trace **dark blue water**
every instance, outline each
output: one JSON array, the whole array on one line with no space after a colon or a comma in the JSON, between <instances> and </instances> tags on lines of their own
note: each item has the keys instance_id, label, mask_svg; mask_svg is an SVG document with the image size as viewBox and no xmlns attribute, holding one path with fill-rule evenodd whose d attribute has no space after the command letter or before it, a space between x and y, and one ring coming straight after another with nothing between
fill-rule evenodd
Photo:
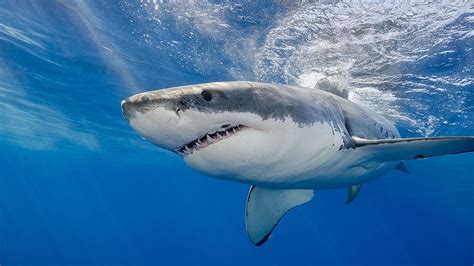
<instances>
[{"instance_id":1,"label":"dark blue water","mask_svg":"<svg viewBox=\"0 0 474 266\"><path fill-rule=\"evenodd\" d=\"M159 88L219 80L253 80L315 86L327 84L349 90L349 99L385 114L394 121L404 136L474 135L473 68L474 18L473 5L466 2L433 5L367 4L287 4L283 1L239 4L216 1L161 3L154 1L2 1L0 7L0 211L0 264L108 264L331 265L472 265L474 261L474 153L407 162L411 175L392 171L364 187L356 200L349 206L344 205L346 190L317 191L312 202L287 214L264 247L256 248L247 239L243 220L247 185L214 180L192 171L177 157L146 142L131 130L121 115L120 100L134 93Z\"/></svg>"}]
</instances>

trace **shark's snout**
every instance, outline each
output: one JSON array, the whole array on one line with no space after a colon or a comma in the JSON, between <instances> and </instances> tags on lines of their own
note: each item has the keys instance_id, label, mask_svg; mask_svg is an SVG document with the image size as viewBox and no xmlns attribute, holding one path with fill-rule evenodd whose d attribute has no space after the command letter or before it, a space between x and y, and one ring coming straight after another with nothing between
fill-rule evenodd
<instances>
[{"instance_id":1,"label":"shark's snout","mask_svg":"<svg viewBox=\"0 0 474 266\"><path fill-rule=\"evenodd\" d=\"M131 116L132 116L132 111L135 112L132 109L132 103L129 99L125 99L121 101L121 103L122 113L124 117L127 121L129 121Z\"/></svg>"},{"instance_id":2,"label":"shark's snout","mask_svg":"<svg viewBox=\"0 0 474 266\"><path fill-rule=\"evenodd\" d=\"M140 94L134 95L121 101L122 112L125 119L128 121L135 117L136 113L151 103L150 96L149 97L146 93L142 93Z\"/></svg>"},{"instance_id":3,"label":"shark's snout","mask_svg":"<svg viewBox=\"0 0 474 266\"><path fill-rule=\"evenodd\" d=\"M121 103L122 109L124 106L125 105L126 105L132 102L128 99L130 98L128 98L121 101Z\"/></svg>"},{"instance_id":4,"label":"shark's snout","mask_svg":"<svg viewBox=\"0 0 474 266\"><path fill-rule=\"evenodd\" d=\"M145 92L131 96L121 101L121 105L123 117L127 120L131 127L141 135L145 139L161 147L174 151L182 146L182 143L187 143L188 138L182 136L185 128L178 128L178 123L180 119L177 110L177 99L168 93L155 91L151 92Z\"/></svg>"}]
</instances>

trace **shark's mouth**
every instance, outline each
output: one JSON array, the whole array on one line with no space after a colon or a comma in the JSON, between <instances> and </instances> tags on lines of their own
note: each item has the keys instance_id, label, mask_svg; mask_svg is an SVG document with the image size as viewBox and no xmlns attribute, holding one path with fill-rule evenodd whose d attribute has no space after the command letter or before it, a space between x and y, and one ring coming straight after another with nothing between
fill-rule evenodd
<instances>
[{"instance_id":1,"label":"shark's mouth","mask_svg":"<svg viewBox=\"0 0 474 266\"><path fill-rule=\"evenodd\" d=\"M184 145L176 151L184 156L191 154L196 151L200 150L208 146L216 143L220 141L236 134L247 126L241 125L232 126L228 125L222 128L209 132L203 136L192 141Z\"/></svg>"}]
</instances>

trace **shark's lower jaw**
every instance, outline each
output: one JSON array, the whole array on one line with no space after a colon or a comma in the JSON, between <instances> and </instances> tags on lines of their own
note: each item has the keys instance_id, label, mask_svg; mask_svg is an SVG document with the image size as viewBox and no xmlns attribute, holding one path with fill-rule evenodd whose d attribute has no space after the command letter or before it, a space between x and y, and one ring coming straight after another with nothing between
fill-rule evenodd
<instances>
[{"instance_id":1,"label":"shark's lower jaw","mask_svg":"<svg viewBox=\"0 0 474 266\"><path fill-rule=\"evenodd\" d=\"M208 133L203 136L192 141L182 146L181 148L177 149L177 152L185 156L189 155L195 152L205 148L220 141L230 137L236 134L247 127L243 125L238 125L232 126L230 125L226 127L214 130Z\"/></svg>"}]
</instances>

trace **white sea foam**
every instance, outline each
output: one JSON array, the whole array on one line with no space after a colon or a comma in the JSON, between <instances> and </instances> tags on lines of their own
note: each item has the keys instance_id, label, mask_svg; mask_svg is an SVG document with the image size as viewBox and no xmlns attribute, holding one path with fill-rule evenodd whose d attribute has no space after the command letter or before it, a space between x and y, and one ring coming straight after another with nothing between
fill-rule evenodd
<instances>
[{"instance_id":1,"label":"white sea foam","mask_svg":"<svg viewBox=\"0 0 474 266\"><path fill-rule=\"evenodd\" d=\"M435 132L441 124L436 125L436 120L427 118L435 112L455 114L455 104L464 101L469 94L464 88L461 94L458 89L472 85L472 78L467 73L473 73L470 64L460 65L462 51L452 48L452 43L458 40L467 40L472 34L472 18L473 4L462 1L424 4L420 2L407 3L337 2L293 3L286 6L284 11L271 17L272 23L264 28L253 27L251 31L236 26L236 17L232 16L243 5L215 3L211 1L189 2L178 2L159 3L160 7L157 12L147 2L141 6L150 12L159 27L170 31L170 25L164 28L162 24L170 15L176 17L176 24L171 27L190 40L183 43L172 40L166 42L175 52L171 54L186 68L192 68L199 73L212 76L217 69L227 68L221 75L227 75L233 79L251 79L260 81L296 84L307 87L318 87L318 83L349 93L350 99L384 114L419 134L427 135ZM427 99L426 94L450 99L446 105L428 108L432 103ZM453 73L442 69L458 66L462 68ZM254 17L246 16L245 22L260 19L253 13ZM203 48L201 39L213 40ZM461 117L446 115L454 120ZM216 40L223 45L215 46ZM426 74L432 71L441 73ZM153 37L143 35L148 39Z\"/></svg>"},{"instance_id":2,"label":"white sea foam","mask_svg":"<svg viewBox=\"0 0 474 266\"><path fill-rule=\"evenodd\" d=\"M461 59L459 50L450 49L451 43L458 38L466 38L472 30L468 25L458 22L461 18L473 10L473 5L467 2L445 3L432 4L412 3L343 3L331 4L311 3L297 7L278 19L266 34L264 43L256 55L255 74L259 80L293 83L308 87L314 87L318 81L328 78L338 86L344 86L349 92L349 99L374 110L382 113L403 124L409 123L412 131L425 135L433 134L441 126L439 121L447 121L430 114L433 112L440 113L453 113L459 108L453 108L456 103L462 104L468 92L460 93L457 88L472 85L472 78L464 73L472 73L472 67L468 64L464 66L458 63ZM434 94L449 99L448 104L431 108L426 108L433 104L423 95ZM457 66L464 67L453 72L443 72L427 76L419 68L426 68L426 72ZM465 20L473 20L468 15Z\"/></svg>"}]
</instances>

